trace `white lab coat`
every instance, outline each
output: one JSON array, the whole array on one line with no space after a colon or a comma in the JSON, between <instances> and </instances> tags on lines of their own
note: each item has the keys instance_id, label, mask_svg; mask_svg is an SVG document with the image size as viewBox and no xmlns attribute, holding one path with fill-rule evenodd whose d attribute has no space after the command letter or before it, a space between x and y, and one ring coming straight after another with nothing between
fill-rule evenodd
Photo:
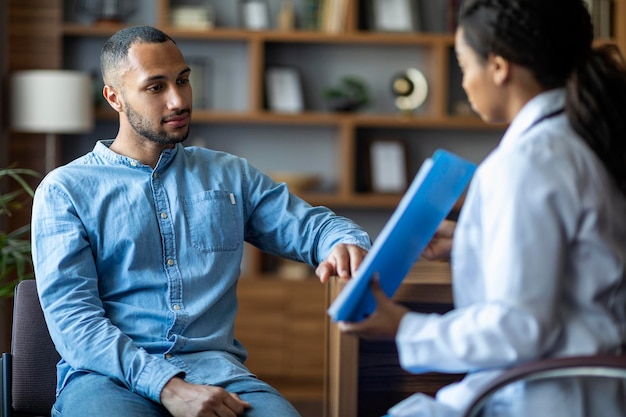
<instances>
[{"instance_id":1,"label":"white lab coat","mask_svg":"<svg viewBox=\"0 0 626 417\"><path fill-rule=\"evenodd\" d=\"M500 144L479 167L471 184L456 229L452 257L455 310L443 315L411 313L403 317L396 340L402 366L412 372L436 371L469 373L465 380L440 389L436 400L418 393L390 411L391 416L454 417L471 399L478 388L506 367L547 356L554 357L619 351L626 339L626 289L624 266L626 255L626 200L613 184L602 164L570 126L564 113L564 90L558 89L541 94L528 102L508 128ZM600 410L580 393L582 381L564 384L514 385L493 400L490 415L535 415L536 410L553 410L545 416L626 416L626 408L609 411L610 403ZM600 387L604 392L601 404L609 403L610 387Z\"/></svg>"}]
</instances>

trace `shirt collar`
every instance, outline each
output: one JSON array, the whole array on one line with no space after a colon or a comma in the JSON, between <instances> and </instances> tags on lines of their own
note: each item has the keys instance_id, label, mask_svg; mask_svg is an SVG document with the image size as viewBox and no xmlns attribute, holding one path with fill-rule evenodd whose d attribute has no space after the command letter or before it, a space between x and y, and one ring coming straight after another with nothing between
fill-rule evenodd
<instances>
[{"instance_id":1,"label":"shirt collar","mask_svg":"<svg viewBox=\"0 0 626 417\"><path fill-rule=\"evenodd\" d=\"M520 112L516 116L505 133L501 141L500 146L506 148L514 145L518 143L524 132L531 128L535 124L543 118L563 109L565 104L565 97L566 93L564 88L558 88L541 93L534 97L524 105Z\"/></svg>"},{"instance_id":2,"label":"shirt collar","mask_svg":"<svg viewBox=\"0 0 626 417\"><path fill-rule=\"evenodd\" d=\"M136 167L145 166L139 161L116 153L110 149L111 144L113 143L114 139L105 139L97 141L93 151L94 154L114 164L118 164ZM182 148L183 145L179 143L173 148L163 150L157 163L155 170L164 168L168 166L177 154L179 148Z\"/></svg>"}]
</instances>

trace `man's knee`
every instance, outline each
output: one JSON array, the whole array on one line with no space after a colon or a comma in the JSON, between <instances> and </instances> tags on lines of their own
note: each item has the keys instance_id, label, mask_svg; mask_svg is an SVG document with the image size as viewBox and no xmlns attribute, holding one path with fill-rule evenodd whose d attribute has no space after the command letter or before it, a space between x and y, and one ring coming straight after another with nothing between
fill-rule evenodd
<instances>
[{"instance_id":1,"label":"man's knee","mask_svg":"<svg viewBox=\"0 0 626 417\"><path fill-rule=\"evenodd\" d=\"M85 374L76 377L69 382L61 392L54 406L56 415L62 417L77 417L107 415L125 417L170 417L169 413L160 405L131 391L126 387L105 376L97 374Z\"/></svg>"}]
</instances>

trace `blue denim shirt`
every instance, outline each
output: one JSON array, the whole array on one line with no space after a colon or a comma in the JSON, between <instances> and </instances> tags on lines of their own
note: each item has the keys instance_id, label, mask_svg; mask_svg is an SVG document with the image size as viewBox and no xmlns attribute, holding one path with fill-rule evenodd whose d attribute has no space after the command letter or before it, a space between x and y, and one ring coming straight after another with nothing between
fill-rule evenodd
<instances>
[{"instance_id":1,"label":"blue denim shirt","mask_svg":"<svg viewBox=\"0 0 626 417\"><path fill-rule=\"evenodd\" d=\"M172 376L184 374L188 382L213 384L250 373L243 365L247 355L245 349L234 337L234 322L237 309L236 288L245 240L265 251L314 265L323 260L337 243L351 243L369 249L370 240L366 233L351 221L321 207L313 207L288 192L285 184L278 184L242 159L232 155L202 148L177 146L163 152L155 169L113 152L108 148L112 141L99 141L91 153L49 173L38 187L34 201L32 222L33 256L40 298L52 338L62 358L58 366L58 393L71 378L91 371L107 375L143 396L158 402L163 386Z\"/></svg>"}]
</instances>

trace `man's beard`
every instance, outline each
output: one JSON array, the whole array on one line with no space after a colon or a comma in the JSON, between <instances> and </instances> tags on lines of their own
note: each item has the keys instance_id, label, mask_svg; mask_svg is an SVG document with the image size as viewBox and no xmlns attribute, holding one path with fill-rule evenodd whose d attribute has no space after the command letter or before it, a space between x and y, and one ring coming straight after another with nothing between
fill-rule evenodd
<instances>
[{"instance_id":1,"label":"man's beard","mask_svg":"<svg viewBox=\"0 0 626 417\"><path fill-rule=\"evenodd\" d=\"M169 135L162 131L158 131L152 128L149 121L142 116L131 107L127 105L125 112L129 123L135 132L145 138L153 142L160 144L168 145L180 143L186 140L189 134L189 127L188 125L184 134L185 135ZM190 112L187 110L181 110L170 116L185 114Z\"/></svg>"}]
</instances>

